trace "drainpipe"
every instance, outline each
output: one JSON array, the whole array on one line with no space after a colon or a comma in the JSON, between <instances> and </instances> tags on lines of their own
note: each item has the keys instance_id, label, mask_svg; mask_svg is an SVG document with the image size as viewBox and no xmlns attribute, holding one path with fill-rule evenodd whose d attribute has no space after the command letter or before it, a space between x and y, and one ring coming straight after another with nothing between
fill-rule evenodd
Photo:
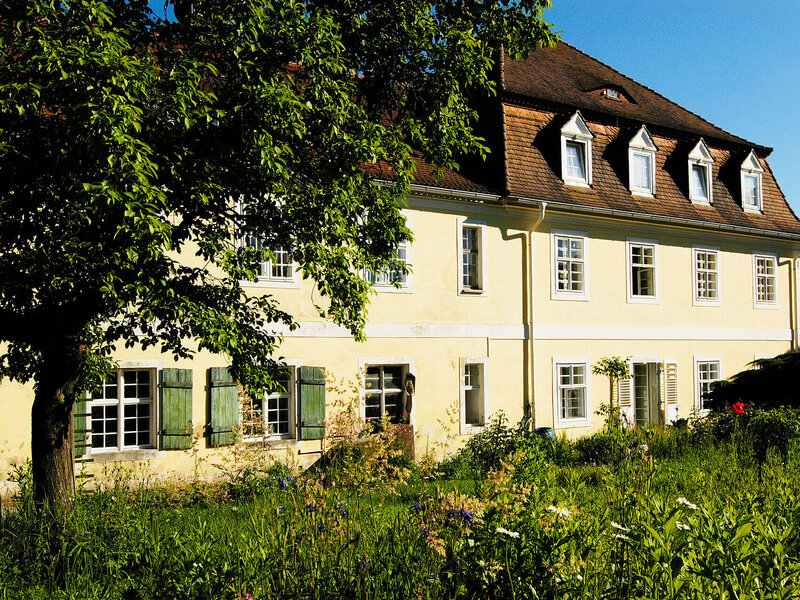
<instances>
[{"instance_id":1,"label":"drainpipe","mask_svg":"<svg viewBox=\"0 0 800 600\"><path fill-rule=\"evenodd\" d=\"M535 364L534 307L535 294L534 291L534 274L533 270L534 260L533 236L535 231L545 218L546 211L548 203L540 200L539 205L540 213L538 218L530 230L527 237L529 266L527 270L528 288L528 299L527 332L528 336L527 351L529 355L529 363L530 367L528 377L529 394L528 401L528 412L530 419L530 425L531 429L535 429L536 425L536 415L534 386L535 382Z\"/></svg>"},{"instance_id":2,"label":"drainpipe","mask_svg":"<svg viewBox=\"0 0 800 600\"><path fill-rule=\"evenodd\" d=\"M792 350L796 351L800 350L800 319L798 316L798 296L800 295L798 291L798 268L797 263L800 256L800 250L795 250L792 259L790 267L790 281L791 285L790 294L790 300L792 312Z\"/></svg>"}]
</instances>

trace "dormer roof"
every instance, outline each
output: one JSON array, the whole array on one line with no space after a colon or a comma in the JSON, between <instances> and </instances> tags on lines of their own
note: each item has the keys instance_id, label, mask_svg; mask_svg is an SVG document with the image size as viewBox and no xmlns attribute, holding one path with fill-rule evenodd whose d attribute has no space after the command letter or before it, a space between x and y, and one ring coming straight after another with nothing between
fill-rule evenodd
<instances>
[{"instance_id":1,"label":"dormer roof","mask_svg":"<svg viewBox=\"0 0 800 600\"><path fill-rule=\"evenodd\" d=\"M695 145L688 155L688 158L693 161L708 163L713 163L714 159L703 139L701 138Z\"/></svg>"},{"instance_id":2,"label":"dormer roof","mask_svg":"<svg viewBox=\"0 0 800 600\"><path fill-rule=\"evenodd\" d=\"M629 143L629 147L635 149L656 152L658 149L645 125L642 125L633 137Z\"/></svg>"}]
</instances>

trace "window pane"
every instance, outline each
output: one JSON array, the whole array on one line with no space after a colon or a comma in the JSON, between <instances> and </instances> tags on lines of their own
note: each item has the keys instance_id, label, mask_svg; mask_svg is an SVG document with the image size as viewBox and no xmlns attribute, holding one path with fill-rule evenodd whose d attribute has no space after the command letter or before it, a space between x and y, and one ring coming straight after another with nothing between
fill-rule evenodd
<instances>
[{"instance_id":1,"label":"window pane","mask_svg":"<svg viewBox=\"0 0 800 600\"><path fill-rule=\"evenodd\" d=\"M649 155L639 154L633 154L633 161L634 187L640 189L651 190L651 160Z\"/></svg>"},{"instance_id":2,"label":"window pane","mask_svg":"<svg viewBox=\"0 0 800 600\"><path fill-rule=\"evenodd\" d=\"M744 178L743 201L746 206L754 207L758 207L759 204L758 199L759 177L755 175L747 174Z\"/></svg>"},{"instance_id":3,"label":"window pane","mask_svg":"<svg viewBox=\"0 0 800 600\"><path fill-rule=\"evenodd\" d=\"M694 198L703 199L708 199L707 169L701 165L692 165L691 174L691 178L692 194Z\"/></svg>"},{"instance_id":4,"label":"window pane","mask_svg":"<svg viewBox=\"0 0 800 600\"><path fill-rule=\"evenodd\" d=\"M566 142L566 155L567 177L572 179L585 180L585 156L584 158L585 145L572 142Z\"/></svg>"}]
</instances>

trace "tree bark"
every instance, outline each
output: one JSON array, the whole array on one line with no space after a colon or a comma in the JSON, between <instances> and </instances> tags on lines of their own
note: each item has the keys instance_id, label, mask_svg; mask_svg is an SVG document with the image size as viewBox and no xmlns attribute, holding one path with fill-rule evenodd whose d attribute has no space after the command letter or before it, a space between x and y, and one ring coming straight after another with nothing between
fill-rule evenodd
<instances>
[{"instance_id":1,"label":"tree bark","mask_svg":"<svg viewBox=\"0 0 800 600\"><path fill-rule=\"evenodd\" d=\"M73 410L76 389L85 360L86 350L84 346L71 346L67 343L58 350L42 351L42 360L36 379L35 395L32 410L32 436L31 445L34 498L38 504L55 508L69 506L74 498L74 455Z\"/></svg>"}]
</instances>

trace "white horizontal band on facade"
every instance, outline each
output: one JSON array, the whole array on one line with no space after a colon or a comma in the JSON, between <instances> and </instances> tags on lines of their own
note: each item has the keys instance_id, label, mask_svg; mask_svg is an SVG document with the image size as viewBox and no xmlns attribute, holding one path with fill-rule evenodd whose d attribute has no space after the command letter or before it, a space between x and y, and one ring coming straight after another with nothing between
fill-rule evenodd
<instances>
[{"instance_id":1,"label":"white horizontal band on facade","mask_svg":"<svg viewBox=\"0 0 800 600\"><path fill-rule=\"evenodd\" d=\"M792 329L751 329L729 328L675 327L651 326L582 326L560 325L535 325L534 332L536 339L549 340L640 340L738 341L792 341Z\"/></svg>"},{"instance_id":2,"label":"white horizontal band on facade","mask_svg":"<svg viewBox=\"0 0 800 600\"><path fill-rule=\"evenodd\" d=\"M487 324L431 324L409 323L369 323L364 327L364 332L367 338L485 338L519 340L527 339L527 328L523 325ZM298 322L299 326L296 330L291 332L286 328L276 328L275 331L286 337L314 337L337 338L352 338L349 330L331 323L319 322Z\"/></svg>"},{"instance_id":3,"label":"white horizontal band on facade","mask_svg":"<svg viewBox=\"0 0 800 600\"><path fill-rule=\"evenodd\" d=\"M711 341L774 341L787 342L792 340L792 329L749 329L725 328L619 326L537 325L534 329L535 339L546 340L653 340L666 341L670 340ZM376 339L395 338L486 338L512 340L525 340L529 338L527 326L506 324L432 324L407 323L368 323L364 331L367 337ZM331 323L323 322L300 322L296 331L290 331L286 328L276 328L275 332L287 337L352 338L349 330Z\"/></svg>"}]
</instances>

